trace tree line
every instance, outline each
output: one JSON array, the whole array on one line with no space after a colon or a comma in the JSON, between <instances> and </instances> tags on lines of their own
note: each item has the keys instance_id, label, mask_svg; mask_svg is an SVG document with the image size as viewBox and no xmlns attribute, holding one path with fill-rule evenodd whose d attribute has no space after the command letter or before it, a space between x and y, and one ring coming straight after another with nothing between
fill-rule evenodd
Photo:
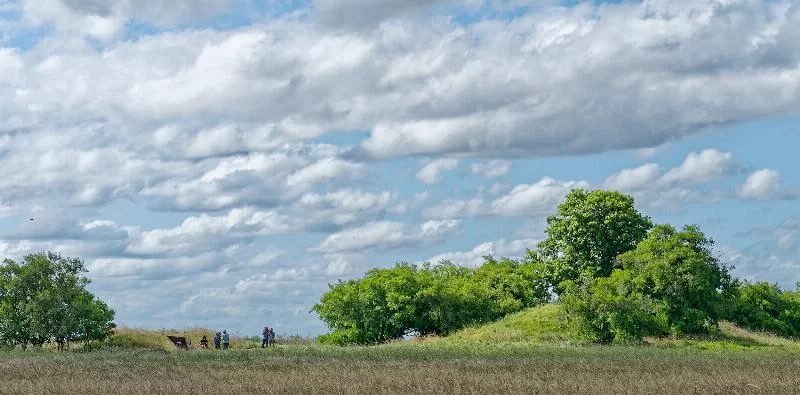
<instances>
[{"instance_id":1,"label":"tree line","mask_svg":"<svg viewBox=\"0 0 800 395\"><path fill-rule=\"evenodd\" d=\"M484 265L473 269L459 266L447 261L417 265L402 262L389 269L372 269L362 278L329 284L329 289L312 308L331 329L320 341L335 344L367 344L384 342L410 335L445 335L468 326L492 321L522 309L554 301L562 304L581 336L598 343L638 341L648 336L673 336L710 333L718 329L719 320L728 320L748 329L771 332L788 337L800 337L800 283L796 291L783 290L775 284L743 281L731 275L732 267L719 260L713 249L714 241L693 224L679 229L666 224L657 225L637 210L632 197L615 191L575 189L569 193L554 215L547 218L546 238L519 260L486 256Z\"/></svg>"},{"instance_id":2,"label":"tree line","mask_svg":"<svg viewBox=\"0 0 800 395\"><path fill-rule=\"evenodd\" d=\"M67 347L72 342L80 342L88 346L89 342L104 340L112 335L114 311L85 288L91 281L82 274L87 272L83 261L76 258L63 257L58 253L48 252L26 255L20 263L6 258L0 265L0 344L9 347L21 346L23 349L29 346L40 348L46 343L57 343L60 349Z\"/></svg>"}]
</instances>

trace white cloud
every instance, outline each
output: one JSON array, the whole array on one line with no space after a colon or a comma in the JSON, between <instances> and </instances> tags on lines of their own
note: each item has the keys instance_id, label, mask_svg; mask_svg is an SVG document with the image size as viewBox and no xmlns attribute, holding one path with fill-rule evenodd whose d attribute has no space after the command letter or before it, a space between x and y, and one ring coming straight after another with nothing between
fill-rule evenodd
<instances>
[{"instance_id":1,"label":"white cloud","mask_svg":"<svg viewBox=\"0 0 800 395\"><path fill-rule=\"evenodd\" d=\"M24 64L17 51L12 48L4 48L0 47L0 84L7 82L12 82L22 74Z\"/></svg>"},{"instance_id":2,"label":"white cloud","mask_svg":"<svg viewBox=\"0 0 800 395\"><path fill-rule=\"evenodd\" d=\"M560 181L547 176L532 184L521 184L516 186L507 193L498 197L492 201L479 197L467 200L449 199L427 208L422 213L428 218L436 218L440 219L472 217L484 215L513 216L541 216L550 214L572 189L579 188L590 189L590 184L584 181Z\"/></svg>"},{"instance_id":3,"label":"white cloud","mask_svg":"<svg viewBox=\"0 0 800 395\"><path fill-rule=\"evenodd\" d=\"M288 176L287 185L291 187L305 186L307 188L320 183L343 178L351 180L359 179L364 177L366 173L366 168L363 164L355 163L335 158L324 158Z\"/></svg>"},{"instance_id":4,"label":"white cloud","mask_svg":"<svg viewBox=\"0 0 800 395\"><path fill-rule=\"evenodd\" d=\"M392 210L397 195L386 191L378 193L373 193L350 189L344 189L324 194L308 193L299 198L292 206L299 215L305 218L305 227L311 229L328 230L338 228L343 226L375 219L382 216L387 212Z\"/></svg>"},{"instance_id":5,"label":"white cloud","mask_svg":"<svg viewBox=\"0 0 800 395\"><path fill-rule=\"evenodd\" d=\"M720 180L731 173L735 166L735 162L731 153L727 152L722 152L715 149L706 149L700 152L693 152L689 154L685 160L679 167L671 169L661 178L660 183L669 184L703 183Z\"/></svg>"},{"instance_id":6,"label":"white cloud","mask_svg":"<svg viewBox=\"0 0 800 395\"><path fill-rule=\"evenodd\" d=\"M729 152L724 152L714 149L706 149L699 152L691 152L679 166L670 169L665 172L659 165L651 163L635 168L622 170L607 177L602 184L602 188L622 191L633 195L638 201L654 207L673 207L681 202L692 201L714 201L726 197L726 193L722 191L701 191L696 188L706 186L724 180L733 174L737 167L733 154Z\"/></svg>"},{"instance_id":7,"label":"white cloud","mask_svg":"<svg viewBox=\"0 0 800 395\"><path fill-rule=\"evenodd\" d=\"M588 189L591 185L582 181L560 181L549 177L545 177L534 184L524 184L515 186L509 193L493 201L491 205L491 212L496 214L509 216L522 215L546 215L552 212L555 207L562 202L565 196L574 188L584 188Z\"/></svg>"},{"instance_id":8,"label":"white cloud","mask_svg":"<svg viewBox=\"0 0 800 395\"><path fill-rule=\"evenodd\" d=\"M212 216L205 214L195 217L189 217L180 225L174 228L149 230L142 233L137 240L131 243L125 251L134 254L168 256L191 254L196 254L203 251L212 251L227 242L234 238L258 235L271 235L285 233L298 229L298 225L292 219L273 211L261 211L251 208L238 208L230 210L225 216Z\"/></svg>"},{"instance_id":9,"label":"white cloud","mask_svg":"<svg viewBox=\"0 0 800 395\"><path fill-rule=\"evenodd\" d=\"M438 4L457 3L461 2L469 4L471 1L437 0L383 0L379 2L368 0L312 0L313 14L320 23L338 28L353 29L362 29L378 26L383 20L395 17L412 15L421 13ZM480 3L480 0L472 0L471 3Z\"/></svg>"},{"instance_id":10,"label":"white cloud","mask_svg":"<svg viewBox=\"0 0 800 395\"><path fill-rule=\"evenodd\" d=\"M484 177L489 178L495 178L503 176L509 172L511 168L512 164L510 161L504 160L492 160L486 163L481 163L473 164L471 167L473 174L478 174Z\"/></svg>"},{"instance_id":11,"label":"white cloud","mask_svg":"<svg viewBox=\"0 0 800 395\"><path fill-rule=\"evenodd\" d=\"M53 23L61 32L82 34L97 39L107 41L115 38L121 34L129 17L138 18L146 22L165 27L207 17L214 13L222 10L228 6L229 0L181 0L159 1L123 0L22 0L26 19L35 24Z\"/></svg>"},{"instance_id":12,"label":"white cloud","mask_svg":"<svg viewBox=\"0 0 800 395\"><path fill-rule=\"evenodd\" d=\"M462 224L460 220L431 220L415 226L395 221L379 221L371 222L361 226L346 229L330 235L313 250L326 253L334 253L352 251L357 251L376 248L382 250L414 246L439 241L442 237L458 230Z\"/></svg>"},{"instance_id":13,"label":"white cloud","mask_svg":"<svg viewBox=\"0 0 800 395\"><path fill-rule=\"evenodd\" d=\"M435 184L441 182L442 178L442 173L457 169L459 162L457 159L453 159L445 158L446 159L441 159L429 161L423 165L421 169L417 172L416 176L419 181L425 184Z\"/></svg>"},{"instance_id":14,"label":"white cloud","mask_svg":"<svg viewBox=\"0 0 800 395\"><path fill-rule=\"evenodd\" d=\"M644 189L651 187L662 176L662 172L660 168L657 164L647 164L637 168L631 169L625 169L611 175L604 181L603 186L608 189L624 191L632 191Z\"/></svg>"},{"instance_id":15,"label":"white cloud","mask_svg":"<svg viewBox=\"0 0 800 395\"><path fill-rule=\"evenodd\" d=\"M779 174L776 170L768 169L763 169L755 172L750 175L743 184L739 186L738 193L741 198L746 199L761 200L770 199L776 197L780 191L779 178Z\"/></svg>"},{"instance_id":16,"label":"white cloud","mask_svg":"<svg viewBox=\"0 0 800 395\"><path fill-rule=\"evenodd\" d=\"M740 251L732 247L722 245L719 250L720 252L720 258L725 262L734 266L734 275L752 281L765 281L778 284L786 289L794 289L795 284L800 280L800 262L793 258L772 254L754 254Z\"/></svg>"},{"instance_id":17,"label":"white cloud","mask_svg":"<svg viewBox=\"0 0 800 395\"><path fill-rule=\"evenodd\" d=\"M478 267L484 263L484 256L490 255L496 258L506 258L517 259L524 255L528 248L535 248L539 240L531 239L509 240L502 239L494 242L487 242L476 245L473 249L466 251L450 252L437 255L430 258L426 261L437 263L446 260L458 265L470 267Z\"/></svg>"}]
</instances>

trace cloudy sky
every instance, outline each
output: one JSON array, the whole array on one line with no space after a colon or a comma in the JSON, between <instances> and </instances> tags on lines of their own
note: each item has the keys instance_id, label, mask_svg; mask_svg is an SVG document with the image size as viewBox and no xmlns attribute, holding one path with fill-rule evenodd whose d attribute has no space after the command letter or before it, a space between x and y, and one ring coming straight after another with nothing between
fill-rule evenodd
<instances>
[{"instance_id":1,"label":"cloudy sky","mask_svg":"<svg viewBox=\"0 0 800 395\"><path fill-rule=\"evenodd\" d=\"M595 2L531 0L0 0L0 256L17 259L26 253L51 250L86 259L95 292L111 304L121 325L153 328L203 326L256 335L262 325L272 325L279 333L320 334L326 329L309 310L332 281L362 276L368 268L443 259L474 267L485 254L516 257L543 238L544 220L572 187L610 188L634 195L640 208L658 222L698 224L717 241L717 252L743 277L791 286L800 279L800 161L800 0L656 0Z\"/></svg>"}]
</instances>

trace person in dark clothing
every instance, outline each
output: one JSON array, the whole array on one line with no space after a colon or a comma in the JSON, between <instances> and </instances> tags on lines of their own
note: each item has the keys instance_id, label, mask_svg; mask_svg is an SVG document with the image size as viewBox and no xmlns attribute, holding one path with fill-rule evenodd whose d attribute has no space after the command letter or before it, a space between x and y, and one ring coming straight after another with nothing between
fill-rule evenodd
<instances>
[{"instance_id":1,"label":"person in dark clothing","mask_svg":"<svg viewBox=\"0 0 800 395\"><path fill-rule=\"evenodd\" d=\"M214 344L214 348L216 349L220 349L221 337L221 336L220 332L216 332L214 338L213 337Z\"/></svg>"},{"instance_id":2,"label":"person in dark clothing","mask_svg":"<svg viewBox=\"0 0 800 395\"><path fill-rule=\"evenodd\" d=\"M274 347L275 345L275 334L273 328L269 328L269 331L268 338L269 336L268 343L269 344Z\"/></svg>"},{"instance_id":3,"label":"person in dark clothing","mask_svg":"<svg viewBox=\"0 0 800 395\"><path fill-rule=\"evenodd\" d=\"M208 341L206 335L203 335L201 341L200 339L200 343L201 347L207 349L208 347Z\"/></svg>"},{"instance_id":4,"label":"person in dark clothing","mask_svg":"<svg viewBox=\"0 0 800 395\"><path fill-rule=\"evenodd\" d=\"M264 348L269 346L269 328L265 326L262 331L262 341L261 348Z\"/></svg>"}]
</instances>

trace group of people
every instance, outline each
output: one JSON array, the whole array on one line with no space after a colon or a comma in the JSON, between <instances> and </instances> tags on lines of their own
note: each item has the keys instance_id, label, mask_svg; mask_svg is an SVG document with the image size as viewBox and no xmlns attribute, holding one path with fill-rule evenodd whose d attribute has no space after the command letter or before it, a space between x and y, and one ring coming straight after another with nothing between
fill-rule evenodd
<instances>
[{"instance_id":1,"label":"group of people","mask_svg":"<svg viewBox=\"0 0 800 395\"><path fill-rule=\"evenodd\" d=\"M221 331L223 332L216 332L213 339L214 347L216 349L228 349L230 345L230 337L226 330ZM200 341L200 345L204 348L208 348L208 339L204 334Z\"/></svg>"},{"instance_id":2,"label":"group of people","mask_svg":"<svg viewBox=\"0 0 800 395\"><path fill-rule=\"evenodd\" d=\"M262 342L261 347L263 348L273 346L275 346L275 334L273 328L269 328L266 325L262 331Z\"/></svg>"},{"instance_id":3,"label":"group of people","mask_svg":"<svg viewBox=\"0 0 800 395\"><path fill-rule=\"evenodd\" d=\"M230 348L230 337L226 330L221 331L223 332L216 332L213 339L214 348L226 350ZM275 332L272 328L265 326L262 332L262 341L261 348L271 347L275 347ZM200 344L202 348L209 349L208 342L209 344L207 337L203 334Z\"/></svg>"}]
</instances>

